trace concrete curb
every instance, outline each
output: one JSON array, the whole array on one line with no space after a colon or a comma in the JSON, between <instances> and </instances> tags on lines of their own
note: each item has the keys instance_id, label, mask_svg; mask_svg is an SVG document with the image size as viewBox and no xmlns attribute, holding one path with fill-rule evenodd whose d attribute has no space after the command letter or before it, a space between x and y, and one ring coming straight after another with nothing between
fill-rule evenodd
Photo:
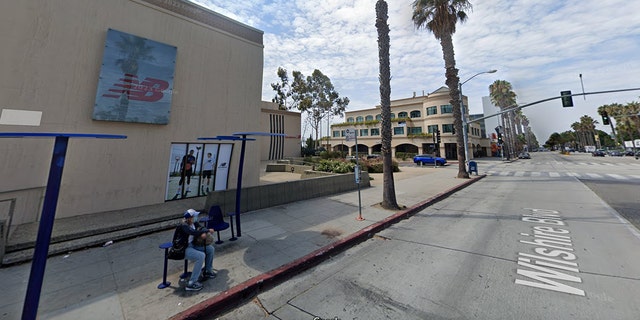
<instances>
[{"instance_id":1,"label":"concrete curb","mask_svg":"<svg viewBox=\"0 0 640 320\"><path fill-rule=\"evenodd\" d=\"M270 271L254 277L231 288L210 299L206 300L187 309L171 317L172 320L185 319L211 319L245 303L259 294L276 286L298 274L319 264L332 256L337 254L370 238L375 234L402 220L410 217L420 211L446 198L452 194L486 177L486 175L479 175L458 185L404 210L398 212L384 219L358 231L344 238Z\"/></svg>"}]
</instances>

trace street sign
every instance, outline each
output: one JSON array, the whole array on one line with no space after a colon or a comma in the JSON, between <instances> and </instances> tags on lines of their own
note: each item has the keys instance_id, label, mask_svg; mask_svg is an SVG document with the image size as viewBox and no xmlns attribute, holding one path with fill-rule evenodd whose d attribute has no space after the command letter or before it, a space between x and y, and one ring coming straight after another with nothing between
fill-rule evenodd
<instances>
[{"instance_id":1,"label":"street sign","mask_svg":"<svg viewBox=\"0 0 640 320\"><path fill-rule=\"evenodd\" d=\"M356 138L356 130L354 129L345 129L345 139L347 142L354 141Z\"/></svg>"}]
</instances>

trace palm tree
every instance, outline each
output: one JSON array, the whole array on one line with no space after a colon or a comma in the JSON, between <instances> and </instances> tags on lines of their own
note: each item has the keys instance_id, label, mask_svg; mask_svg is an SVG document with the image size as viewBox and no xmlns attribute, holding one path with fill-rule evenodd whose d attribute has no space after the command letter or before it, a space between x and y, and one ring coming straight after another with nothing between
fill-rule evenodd
<instances>
[{"instance_id":1,"label":"palm tree","mask_svg":"<svg viewBox=\"0 0 640 320\"><path fill-rule=\"evenodd\" d=\"M393 176L393 167L391 151L391 139L392 141L390 114L391 114L390 97L390 56L389 51L390 47L389 28L387 23L388 17L388 4L383 0L376 1L376 26L378 34L379 62L380 74L379 78L380 84L381 110L382 123L381 126L381 134L382 144L381 148L383 161L383 199L381 206L387 209L399 209L396 198Z\"/></svg>"},{"instance_id":2,"label":"palm tree","mask_svg":"<svg viewBox=\"0 0 640 320\"><path fill-rule=\"evenodd\" d=\"M502 112L516 105L516 94L513 92L511 84L507 81L503 80L497 80L489 86L490 96L492 103L498 107ZM504 135L507 142L508 152L513 157L514 147L514 142L515 125L513 119L509 116L513 111L502 114L502 125L505 131Z\"/></svg>"},{"instance_id":3,"label":"palm tree","mask_svg":"<svg viewBox=\"0 0 640 320\"><path fill-rule=\"evenodd\" d=\"M146 40L143 38L131 35L122 34L120 41L116 42L116 46L119 48L122 58L116 60L115 64L120 67L124 75L124 81L129 84L135 82L138 74L140 61L155 61L155 57L152 55L153 47L146 44ZM130 92L129 88L125 88L125 92L121 97L119 103L116 108L117 119L122 120L126 119L129 104Z\"/></svg>"},{"instance_id":4,"label":"palm tree","mask_svg":"<svg viewBox=\"0 0 640 320\"><path fill-rule=\"evenodd\" d=\"M449 87L450 101L453 108L454 126L456 133L457 131L458 178L470 178L465 166L464 141L462 125L459 96L459 84L458 69L456 69L452 36L456 30L456 25L458 21L462 22L466 21L467 17L465 10L471 10L472 6L469 1L463 0L415 0L412 5L413 11L412 19L416 28L424 28L433 33L436 39L440 40L445 64L446 85Z\"/></svg>"}]
</instances>

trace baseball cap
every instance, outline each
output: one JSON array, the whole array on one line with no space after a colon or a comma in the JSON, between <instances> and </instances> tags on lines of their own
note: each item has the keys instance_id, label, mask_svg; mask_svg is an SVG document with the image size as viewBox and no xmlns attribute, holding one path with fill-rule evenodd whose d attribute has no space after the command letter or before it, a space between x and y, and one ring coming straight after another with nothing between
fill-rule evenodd
<instances>
[{"instance_id":1,"label":"baseball cap","mask_svg":"<svg viewBox=\"0 0 640 320\"><path fill-rule=\"evenodd\" d=\"M193 209L189 209L185 211L183 216L184 216L185 219L197 216L200 212L197 211Z\"/></svg>"}]
</instances>

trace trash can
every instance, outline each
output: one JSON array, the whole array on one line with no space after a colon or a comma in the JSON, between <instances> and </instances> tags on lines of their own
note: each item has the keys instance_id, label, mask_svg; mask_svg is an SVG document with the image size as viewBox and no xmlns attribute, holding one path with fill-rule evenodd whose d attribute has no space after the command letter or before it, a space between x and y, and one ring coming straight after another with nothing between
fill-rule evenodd
<instances>
[{"instance_id":1,"label":"trash can","mask_svg":"<svg viewBox=\"0 0 640 320\"><path fill-rule=\"evenodd\" d=\"M472 173L475 172L477 176L478 174L478 172L477 163L474 161L469 161L468 166L469 166L468 171L470 175Z\"/></svg>"}]
</instances>

